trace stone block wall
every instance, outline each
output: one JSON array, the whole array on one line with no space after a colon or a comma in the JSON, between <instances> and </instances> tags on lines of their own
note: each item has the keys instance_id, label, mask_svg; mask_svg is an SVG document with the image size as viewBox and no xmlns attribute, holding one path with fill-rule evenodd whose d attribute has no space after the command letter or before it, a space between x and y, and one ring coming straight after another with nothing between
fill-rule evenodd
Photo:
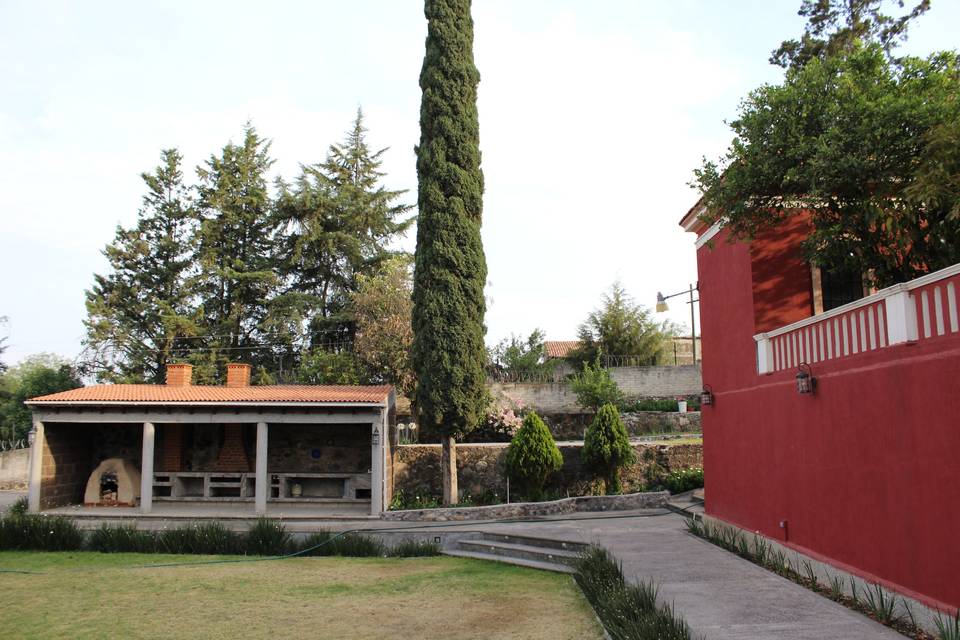
<instances>
[{"instance_id":1,"label":"stone block wall","mask_svg":"<svg viewBox=\"0 0 960 640\"><path fill-rule=\"evenodd\" d=\"M508 443L483 443L479 444L458 444L457 450L458 484L462 494L477 496L487 493L493 493L504 499L506 492L506 477L504 461ZM392 480L395 491L402 491L408 495L437 496L441 495L440 474L440 445L401 445L396 449ZM623 492L635 492L645 490L647 483L647 474L668 472L676 470L702 466L702 445L673 445L635 444L634 448L638 461L622 471ZM581 463L582 442L558 445L564 460L563 468L548 481L547 489L560 495L589 495L594 492L593 480Z\"/></svg>"},{"instance_id":2,"label":"stone block wall","mask_svg":"<svg viewBox=\"0 0 960 640\"><path fill-rule=\"evenodd\" d=\"M611 367L611 375L627 398L684 396L699 393L702 389L702 378L699 366L679 366ZM524 406L546 414L580 413L582 409L566 381L549 383L490 383L491 393L495 396L504 396Z\"/></svg>"},{"instance_id":3,"label":"stone block wall","mask_svg":"<svg viewBox=\"0 0 960 640\"><path fill-rule=\"evenodd\" d=\"M93 436L94 429L86 425L55 423L45 424L45 442L41 455L41 476L40 505L43 509L81 503L87 480L95 465L92 462L94 453Z\"/></svg>"}]
</instances>

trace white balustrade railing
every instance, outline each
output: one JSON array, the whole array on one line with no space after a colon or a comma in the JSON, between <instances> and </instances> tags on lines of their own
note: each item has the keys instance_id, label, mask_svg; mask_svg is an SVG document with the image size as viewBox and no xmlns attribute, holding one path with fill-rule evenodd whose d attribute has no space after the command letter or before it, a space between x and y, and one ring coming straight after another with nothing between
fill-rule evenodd
<instances>
[{"instance_id":1,"label":"white balustrade railing","mask_svg":"<svg viewBox=\"0 0 960 640\"><path fill-rule=\"evenodd\" d=\"M960 263L914 280L889 287L857 301L756 336L758 374L762 374L795 368L801 363L811 364L848 357L902 343L921 341L959 332L957 291L960 287Z\"/></svg>"}]
</instances>

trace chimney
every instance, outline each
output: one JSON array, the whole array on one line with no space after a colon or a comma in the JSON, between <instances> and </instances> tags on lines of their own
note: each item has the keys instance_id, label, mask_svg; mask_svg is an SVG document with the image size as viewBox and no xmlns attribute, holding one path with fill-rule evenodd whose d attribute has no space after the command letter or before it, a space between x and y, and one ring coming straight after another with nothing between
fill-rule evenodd
<instances>
[{"instance_id":1,"label":"chimney","mask_svg":"<svg viewBox=\"0 0 960 640\"><path fill-rule=\"evenodd\" d=\"M251 365L247 364L231 363L227 365L227 378L226 385L228 388L237 387L250 387Z\"/></svg>"},{"instance_id":2,"label":"chimney","mask_svg":"<svg viewBox=\"0 0 960 640\"><path fill-rule=\"evenodd\" d=\"M166 386L183 387L190 386L192 379L192 365L186 364L166 364Z\"/></svg>"}]
</instances>

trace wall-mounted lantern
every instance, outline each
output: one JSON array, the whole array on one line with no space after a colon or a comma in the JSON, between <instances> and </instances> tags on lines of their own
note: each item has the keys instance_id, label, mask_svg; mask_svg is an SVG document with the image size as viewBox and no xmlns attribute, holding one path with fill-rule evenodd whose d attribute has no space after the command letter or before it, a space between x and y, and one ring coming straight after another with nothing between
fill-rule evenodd
<instances>
[{"instance_id":1,"label":"wall-mounted lantern","mask_svg":"<svg viewBox=\"0 0 960 640\"><path fill-rule=\"evenodd\" d=\"M798 394L805 395L814 393L816 388L816 378L812 376L812 371L808 363L801 363L798 367L798 372L796 375L796 385Z\"/></svg>"},{"instance_id":2,"label":"wall-mounted lantern","mask_svg":"<svg viewBox=\"0 0 960 640\"><path fill-rule=\"evenodd\" d=\"M27 438L28 446L32 447L36 439L37 431L36 427L34 426L27 432Z\"/></svg>"},{"instance_id":3,"label":"wall-mounted lantern","mask_svg":"<svg viewBox=\"0 0 960 640\"><path fill-rule=\"evenodd\" d=\"M714 404L714 395L710 386L711 385L703 384L703 389L700 395L700 402L701 406L710 406Z\"/></svg>"},{"instance_id":4,"label":"wall-mounted lantern","mask_svg":"<svg viewBox=\"0 0 960 640\"><path fill-rule=\"evenodd\" d=\"M380 433L378 427L375 426L373 431L372 434L372 445L379 445L380 441Z\"/></svg>"}]
</instances>

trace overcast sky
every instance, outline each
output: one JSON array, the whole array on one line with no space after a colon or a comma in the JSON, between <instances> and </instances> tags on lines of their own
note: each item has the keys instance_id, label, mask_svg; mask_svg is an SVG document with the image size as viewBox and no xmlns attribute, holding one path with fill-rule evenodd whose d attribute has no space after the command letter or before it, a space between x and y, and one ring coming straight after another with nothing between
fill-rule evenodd
<instances>
[{"instance_id":1,"label":"overcast sky","mask_svg":"<svg viewBox=\"0 0 960 640\"><path fill-rule=\"evenodd\" d=\"M178 146L190 171L229 140L239 141L248 118L272 142L276 174L293 177L299 164L321 161L330 143L341 139L359 105L366 111L371 145L385 148L386 187L410 189L406 200L416 202L415 145L419 138L419 77L426 29L421 0L262 2L69 2L0 0L0 315L10 316L0 335L9 335L6 363L43 350L75 359L83 338L84 292L107 266L100 252L118 225L133 225L144 189L139 174L156 166L161 148ZM475 54L481 77L479 104L485 192L483 236L489 269L488 343L541 327L550 339L569 339L609 285L618 278L639 302L653 307L657 291L676 293L697 279L693 241L676 223L697 198L687 185L702 156L719 156L731 137L723 121L735 115L738 100L753 87L782 78L766 59L781 40L801 34L800 0L640 2L636 0L474 0ZM960 1L934 0L932 11L913 28L907 51L921 53L955 47ZM678 301L664 317L689 325L688 306ZM412 251L415 233L403 244Z\"/></svg>"}]
</instances>

